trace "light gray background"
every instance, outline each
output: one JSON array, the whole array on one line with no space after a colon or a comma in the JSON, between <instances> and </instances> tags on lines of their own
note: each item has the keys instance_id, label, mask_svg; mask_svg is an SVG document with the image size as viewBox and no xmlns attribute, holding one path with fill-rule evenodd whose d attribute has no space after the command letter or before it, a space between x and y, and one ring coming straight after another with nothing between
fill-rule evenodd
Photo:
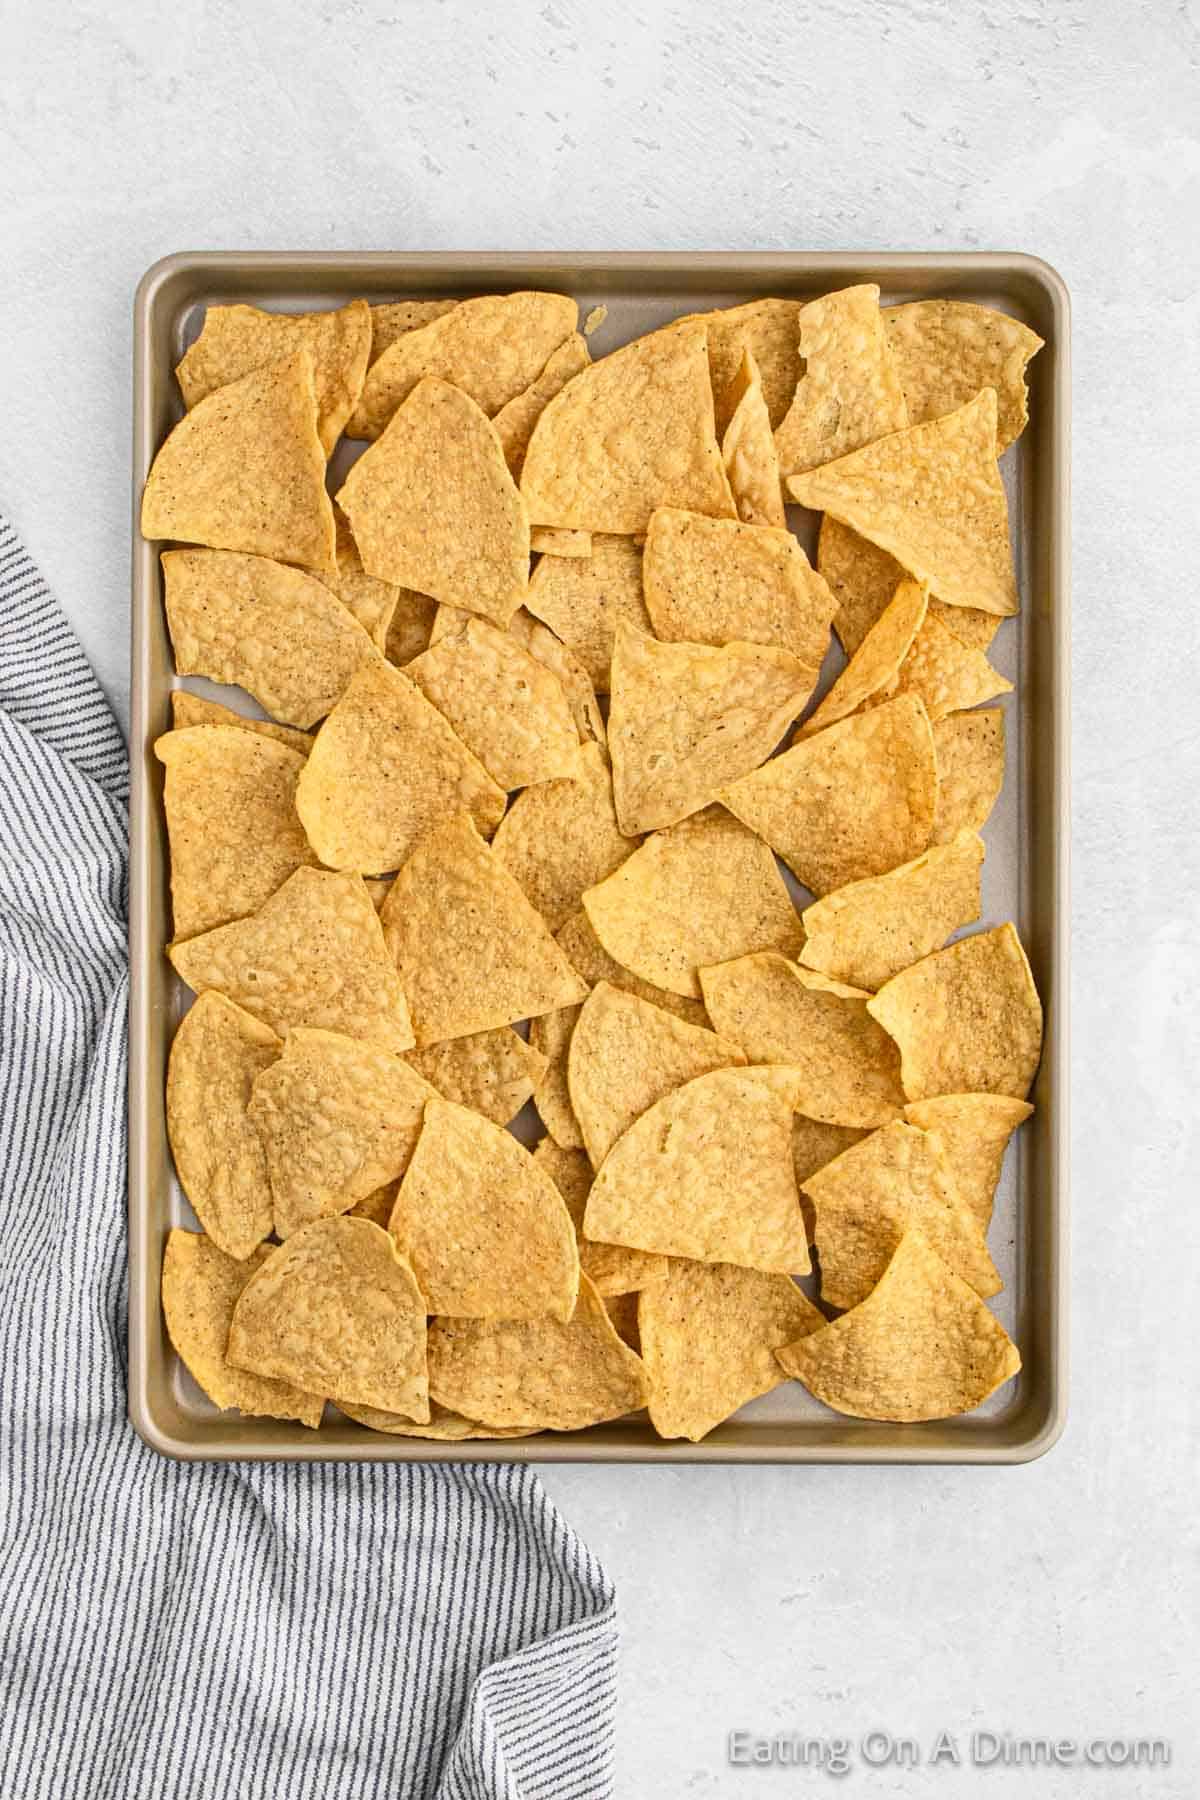
<instances>
[{"instance_id":1,"label":"light gray background","mask_svg":"<svg viewBox=\"0 0 1200 1800\"><path fill-rule=\"evenodd\" d=\"M0 500L62 599L123 718L126 708L130 302L144 266L176 248L1023 248L1050 259L1070 283L1075 301L1074 1358L1072 1418L1062 1443L1041 1463L1019 1469L562 1469L545 1482L617 1578L625 1618L617 1789L619 1796L755 1796L821 1788L830 1778L727 1768L723 1734L732 1727L859 1736L876 1726L929 1743L937 1728L1173 1738L1174 1767L1153 1773L854 1770L842 1786L862 1795L1181 1796L1200 1793L1196 1491L1200 1038L1200 629L1197 450L1200 407L1200 5L1195 1L826 0L819 7L776 0L545 0L545 4L291 0L46 5L0 0Z\"/></svg>"}]
</instances>

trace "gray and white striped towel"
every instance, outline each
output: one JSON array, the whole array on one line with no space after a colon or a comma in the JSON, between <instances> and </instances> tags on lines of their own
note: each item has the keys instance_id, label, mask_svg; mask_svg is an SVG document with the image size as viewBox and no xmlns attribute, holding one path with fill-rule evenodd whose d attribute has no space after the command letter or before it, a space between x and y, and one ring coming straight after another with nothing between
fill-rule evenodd
<instances>
[{"instance_id":1,"label":"gray and white striped towel","mask_svg":"<svg viewBox=\"0 0 1200 1800\"><path fill-rule=\"evenodd\" d=\"M616 1632L613 1590L600 1566L560 1517L527 1467L179 1465L161 1459L135 1436L125 1417L126 752L120 734L70 628L7 524L0 518L0 1729L0 1794L7 1800L290 1800L430 1796L440 1800L581 1800L610 1794Z\"/></svg>"}]
</instances>

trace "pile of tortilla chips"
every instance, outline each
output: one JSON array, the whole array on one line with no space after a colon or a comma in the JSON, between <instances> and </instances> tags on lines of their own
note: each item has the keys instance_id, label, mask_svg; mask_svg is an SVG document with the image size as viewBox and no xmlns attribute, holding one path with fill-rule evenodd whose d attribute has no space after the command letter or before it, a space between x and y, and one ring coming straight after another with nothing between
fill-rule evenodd
<instances>
[{"instance_id":1,"label":"pile of tortilla chips","mask_svg":"<svg viewBox=\"0 0 1200 1800\"><path fill-rule=\"evenodd\" d=\"M790 1378L840 1414L917 1422L971 1410L1019 1371L1021 1357L987 1304L1002 1285L987 1243L1005 1149L1025 1117L1041 1051L1042 1007L1016 926L986 917L985 827L1004 780L1006 678L991 661L994 635L1019 604L999 456L1029 418L1024 371L1040 342L1020 321L960 300L881 307L878 287L862 285L686 315L595 360L573 299L549 292L403 300L298 314L213 306L177 370L185 412L158 452L143 493L142 531L163 543L164 601L179 673L241 688L232 706L180 688L156 750L170 847L174 967L196 996L170 1051L166 1115L176 1171L203 1231L172 1230L164 1252L163 1305L173 1346L213 1404L319 1428L327 1401L365 1430L454 1443L580 1429L644 1412L659 1435L696 1441Z\"/></svg>"}]
</instances>

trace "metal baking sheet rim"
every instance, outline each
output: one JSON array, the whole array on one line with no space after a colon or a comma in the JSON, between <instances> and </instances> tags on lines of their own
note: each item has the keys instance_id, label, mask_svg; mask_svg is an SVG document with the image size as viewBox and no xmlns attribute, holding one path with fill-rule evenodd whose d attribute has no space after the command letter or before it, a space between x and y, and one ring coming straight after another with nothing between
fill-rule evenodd
<instances>
[{"instance_id":1,"label":"metal baking sheet rim","mask_svg":"<svg viewBox=\"0 0 1200 1800\"><path fill-rule=\"evenodd\" d=\"M155 262L138 285L134 311L131 754L128 1415L135 1430L159 1454L185 1460L809 1463L1023 1463L1054 1446L1065 1426L1068 1371L1069 605L1070 300L1064 279L1046 262L1022 253L390 253L184 252ZM1016 1408L997 1419L964 1419L913 1426L841 1422L836 1415L800 1427L768 1421L729 1422L700 1444L658 1440L644 1421L621 1422L576 1434L458 1445L385 1437L340 1419L314 1435L301 1426L224 1414L198 1423L176 1407L168 1387L169 1356L159 1301L167 1159L163 1098L169 968L163 954L165 907L150 743L164 725L171 670L164 663L156 549L137 532L140 490L173 403L171 359L162 353L179 305L208 297L259 299L303 287L323 297L566 286L583 300L616 290L677 294L680 307L712 290L747 298L769 291L813 292L859 280L877 280L888 296L1003 291L1047 342L1032 367L1031 488L1037 519L1025 597L1035 646L1024 695L1039 723L1036 754L1021 780L1032 796L1021 846L1035 884L1030 950L1046 1004L1047 1034L1031 1123L1039 1204L1026 1210L1029 1303Z\"/></svg>"}]
</instances>

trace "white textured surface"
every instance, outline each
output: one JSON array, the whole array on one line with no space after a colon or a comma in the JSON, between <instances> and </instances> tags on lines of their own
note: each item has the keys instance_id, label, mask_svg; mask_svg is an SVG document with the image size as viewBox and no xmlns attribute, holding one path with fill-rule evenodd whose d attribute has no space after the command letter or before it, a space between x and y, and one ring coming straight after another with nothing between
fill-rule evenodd
<instances>
[{"instance_id":1,"label":"white textured surface","mask_svg":"<svg viewBox=\"0 0 1200 1800\"><path fill-rule=\"evenodd\" d=\"M173 248L859 248L1028 248L1059 266L1075 299L1075 1359L1071 1424L1048 1460L1018 1470L559 1470L546 1482L618 1577L626 1619L619 1795L774 1795L829 1778L725 1767L724 1732L736 1726L858 1736L877 1725L928 1742L940 1725L1076 1736L1165 1733L1176 1745L1169 1771L853 1770L854 1793L1167 1796L1199 1793L1195 1392L1200 1113L1200 820L1198 434L1200 411L1200 6L1156 0L992 0L692 3L375 4L310 0L0 7L0 499L72 615L118 706L126 693L130 301L143 267Z\"/></svg>"}]
</instances>

